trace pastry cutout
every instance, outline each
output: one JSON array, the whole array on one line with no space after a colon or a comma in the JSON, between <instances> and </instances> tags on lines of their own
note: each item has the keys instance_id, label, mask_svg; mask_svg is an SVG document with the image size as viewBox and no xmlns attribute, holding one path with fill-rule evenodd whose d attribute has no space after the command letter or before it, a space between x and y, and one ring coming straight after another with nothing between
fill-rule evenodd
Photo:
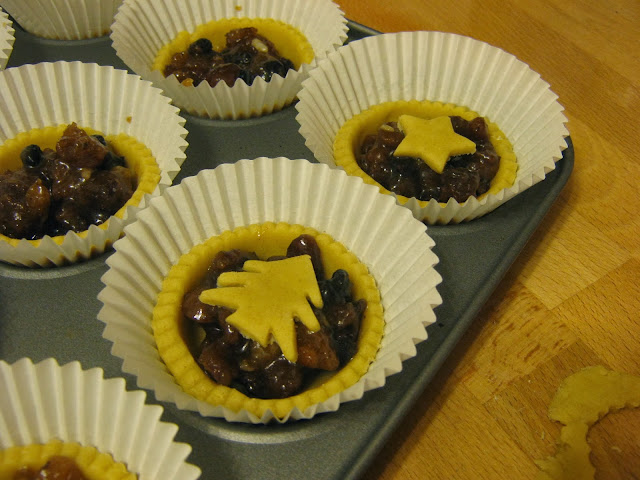
<instances>
[{"instance_id":1,"label":"pastry cutout","mask_svg":"<svg viewBox=\"0 0 640 480\"><path fill-rule=\"evenodd\" d=\"M451 156L467 154L472 154L477 150L474 142L454 132L451 121L447 115L430 119L425 119L409 115L401 115L398 119L398 124L405 137L396 149L394 155L398 157L409 157L420 158L432 169L440 175L443 171L446 163Z\"/></svg>"},{"instance_id":2,"label":"pastry cutout","mask_svg":"<svg viewBox=\"0 0 640 480\"><path fill-rule=\"evenodd\" d=\"M320 325L308 301L318 308L322 308L323 301L309 254L276 261L251 260L244 262L243 272L224 272L218 278L218 288L203 291L200 296L201 301L208 304L222 306L236 310L226 318L226 322L238 329L241 334L258 342L263 346L267 346L272 339L277 342L286 358L292 362L296 362L298 355L294 318L298 320L313 332L320 330Z\"/></svg>"},{"instance_id":3,"label":"pastry cutout","mask_svg":"<svg viewBox=\"0 0 640 480\"><path fill-rule=\"evenodd\" d=\"M611 411L626 408L634 408L640 406L640 377L609 370L602 366L586 368L565 379L559 388L549 408L549 417L565 425L561 431L556 455L536 462L541 470L538 477L541 480L586 480L594 478L595 469L589 460L590 448L587 441L587 435L590 427Z\"/></svg>"}]
</instances>

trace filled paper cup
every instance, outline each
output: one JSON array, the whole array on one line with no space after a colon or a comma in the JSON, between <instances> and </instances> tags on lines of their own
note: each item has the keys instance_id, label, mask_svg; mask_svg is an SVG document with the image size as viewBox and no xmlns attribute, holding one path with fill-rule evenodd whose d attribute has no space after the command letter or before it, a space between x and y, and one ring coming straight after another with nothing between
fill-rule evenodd
<instances>
[{"instance_id":1,"label":"filled paper cup","mask_svg":"<svg viewBox=\"0 0 640 480\"><path fill-rule=\"evenodd\" d=\"M39 470L46 459L46 455L59 454L70 457L88 471L100 472L101 478L152 480L160 478L170 480L194 480L200 477L201 472L199 468L186 462L192 446L174 441L179 428L174 424L160 421L163 407L145 404L146 394L141 391L127 391L123 378L104 379L102 369L83 370L77 361L60 366L55 359L50 358L34 364L31 359L24 358L12 364L0 360L0 383L3 393L0 397L0 472L10 473L24 461ZM125 474L121 465L113 466L114 461L127 467ZM74 457L79 448L83 449L78 457Z\"/></svg>"},{"instance_id":2,"label":"filled paper cup","mask_svg":"<svg viewBox=\"0 0 640 480\"><path fill-rule=\"evenodd\" d=\"M378 186L381 192L394 196L400 204L410 209L416 218L431 224L459 223L479 217L491 211L544 178L555 166L567 144L566 118L556 96L538 74L512 55L500 49L468 37L447 33L420 31L378 35L352 42L332 53L314 69L303 83L296 106L300 132L318 161L346 169L349 174L362 177L366 182ZM454 199L442 204L432 198L428 202L392 193L370 177L353 160L346 160L343 154L336 155L334 142L343 126L360 118L360 114L388 102L424 100L469 109L496 125L511 143L518 167L512 185L479 198L472 197L461 203ZM352 149L360 148L354 140Z\"/></svg>"},{"instance_id":3,"label":"filled paper cup","mask_svg":"<svg viewBox=\"0 0 640 480\"><path fill-rule=\"evenodd\" d=\"M360 399L366 391L384 386L387 376L401 371L403 360L416 355L415 344L427 338L426 326L435 321L434 307L442 302L436 287L442 280L433 267L439 261L432 251L434 243L426 233L425 225L413 218L409 211L396 205L392 197L380 195L377 189L341 171L303 160L262 158L218 166L215 170L205 170L166 190L163 196L151 201L149 207L140 213L136 222L125 229L127 235L114 245L116 251L107 261L110 268L102 279L105 287L97 297L104 303L97 317L106 324L103 336L113 342L112 354L123 359L123 371L136 375L139 386L153 391L158 400L174 403L179 409L197 411L203 416L220 417L232 422L263 423L313 418L316 414L338 410L341 403ZM280 404L265 409L264 400L246 398L231 407L201 400L185 392L162 360L152 325L154 310L165 279L182 256L213 237L244 227L264 224L269 222L282 223L309 228L328 235L343 246L363 264L375 281L383 309L383 332L376 355L362 375L344 382L339 390L330 394L319 385L303 392L306 398L314 401L301 408L293 398L283 410ZM194 363L193 359L185 357L175 362Z\"/></svg>"},{"instance_id":4,"label":"filled paper cup","mask_svg":"<svg viewBox=\"0 0 640 480\"><path fill-rule=\"evenodd\" d=\"M48 128L69 125L74 122L81 128L99 132L104 136L126 136L132 148L122 153L137 178L137 187L127 203L105 221L80 232L69 231L64 235L46 236L33 240L12 238L0 234L0 261L27 266L45 266L60 265L88 258L103 251L121 236L124 225L132 221L136 212L146 204L148 197L157 195L172 182L185 158L186 140L185 120L178 114L179 110L156 88L136 75L110 67L78 62L57 62L21 66L0 72L0 149L3 153L0 159L0 173L21 169L20 153L25 146L40 140L42 136L31 136L33 132Z\"/></svg>"},{"instance_id":5,"label":"filled paper cup","mask_svg":"<svg viewBox=\"0 0 640 480\"><path fill-rule=\"evenodd\" d=\"M7 14L4 10L0 9L0 70L3 70L6 66L8 59L12 52L15 39L14 35L15 33L12 23Z\"/></svg>"},{"instance_id":6,"label":"filled paper cup","mask_svg":"<svg viewBox=\"0 0 640 480\"><path fill-rule=\"evenodd\" d=\"M181 2L180 8L175 8L174 2L163 0L125 0L115 19L112 29L113 46L117 54L131 70L152 82L172 98L175 104L190 114L214 118L235 119L263 115L279 110L293 102L303 80L308 74L309 68L344 42L347 36L346 20L338 6L330 0L318 0L311 2L304 0L279 0L267 2L255 2L244 0L221 0L214 2L203 0L189 0ZM255 19L282 22L285 29L293 29L304 37L312 51L296 69L289 69L285 76L274 74L268 83L258 76L250 86L243 80L238 80L230 87L222 80L213 87L205 80L196 86L181 84L174 74L165 78L162 71L153 68L158 53L179 35L189 35L210 22L230 20ZM283 56L283 50L304 43L294 37L272 40ZM282 29L276 29L276 33L286 33Z\"/></svg>"},{"instance_id":7,"label":"filled paper cup","mask_svg":"<svg viewBox=\"0 0 640 480\"><path fill-rule=\"evenodd\" d=\"M24 30L39 37L61 40L79 40L104 36L109 34L111 25L122 0L2 0L2 6L16 21Z\"/></svg>"}]
</instances>

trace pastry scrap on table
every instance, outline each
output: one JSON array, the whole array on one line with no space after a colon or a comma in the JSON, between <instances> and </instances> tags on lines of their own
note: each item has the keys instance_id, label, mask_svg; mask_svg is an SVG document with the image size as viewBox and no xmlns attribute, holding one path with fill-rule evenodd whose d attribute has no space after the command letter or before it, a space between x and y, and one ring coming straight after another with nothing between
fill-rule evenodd
<instances>
[{"instance_id":1,"label":"pastry scrap on table","mask_svg":"<svg viewBox=\"0 0 640 480\"><path fill-rule=\"evenodd\" d=\"M549 408L549 417L564 424L560 434L556 455L536 462L540 469L538 480L584 480L593 479L596 471L589 459L590 449L586 438L590 427L610 412L624 408L634 408L640 406L640 377L610 370L602 366L595 366L586 368L565 379L559 388Z\"/></svg>"}]
</instances>

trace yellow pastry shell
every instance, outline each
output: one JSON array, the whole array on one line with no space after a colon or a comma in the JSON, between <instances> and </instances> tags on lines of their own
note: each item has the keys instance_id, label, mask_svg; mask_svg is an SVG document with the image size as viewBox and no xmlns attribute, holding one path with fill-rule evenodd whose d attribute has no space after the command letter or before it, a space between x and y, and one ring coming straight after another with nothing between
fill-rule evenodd
<instances>
[{"instance_id":1,"label":"yellow pastry shell","mask_svg":"<svg viewBox=\"0 0 640 480\"><path fill-rule=\"evenodd\" d=\"M361 177L366 183L377 186L383 193L395 195L401 204L407 203L409 198L389 191L362 170L356 160L356 154L366 136L377 132L379 126L387 122L397 121L398 117L405 114L427 119L435 118L441 116L459 116L469 121L481 115L464 107L448 103L412 100L410 101L391 101L376 105L358 114L346 121L338 131L333 144L334 162L349 174ZM489 191L478 197L478 201L489 194L494 194L513 185L518 168L515 154L511 143L499 127L485 118L488 126L490 139L496 151L501 158L498 172L492 181ZM422 208L427 207L428 201L417 201Z\"/></svg>"},{"instance_id":2,"label":"yellow pastry shell","mask_svg":"<svg viewBox=\"0 0 640 480\"><path fill-rule=\"evenodd\" d=\"M298 70L302 64L308 64L315 58L312 46L303 34L293 26L278 20L263 18L225 18L219 20L215 20L197 27L192 33L185 31L180 32L171 42L161 48L153 62L152 69L162 71L170 62L173 55L186 50L191 43L200 38L208 38L212 42L214 50L219 51L224 50L226 43L225 36L230 30L249 27L255 27L260 34L272 42L281 56L290 59Z\"/></svg>"},{"instance_id":3,"label":"yellow pastry shell","mask_svg":"<svg viewBox=\"0 0 640 480\"><path fill-rule=\"evenodd\" d=\"M45 444L35 444L23 446L14 446L4 450L0 450L0 480L12 480L14 473L24 467L39 469L53 456L63 456L73 459L84 475L90 480L135 480L138 476L129 472L124 464L115 461L111 455L99 452L95 447L83 446L77 443L69 443L58 440L53 440Z\"/></svg>"},{"instance_id":4,"label":"yellow pastry shell","mask_svg":"<svg viewBox=\"0 0 640 480\"><path fill-rule=\"evenodd\" d=\"M159 184L160 178L160 169L150 150L131 136L121 133L115 135L104 135L106 139L117 153L125 158L128 167L133 170L136 177L137 186L131 197L114 215L119 218L123 218L128 207L139 205L145 194L151 194ZM34 129L22 133L0 145L0 172L15 170L21 168L20 152L28 145L35 144L43 148L54 148L68 124ZM0 240L16 247L23 239L15 239L0 234ZM101 133L89 127L78 126L91 135ZM53 241L59 245L63 243L65 236L53 236ZM108 228L109 220L96 226L104 231ZM35 247L40 245L41 239L27 240ZM77 232L79 237L84 238L88 235L88 231Z\"/></svg>"},{"instance_id":5,"label":"yellow pastry shell","mask_svg":"<svg viewBox=\"0 0 640 480\"><path fill-rule=\"evenodd\" d=\"M153 314L152 324L154 336L161 357L176 381L185 392L199 400L237 412L243 409L261 418L266 411L271 411L276 418L283 418L296 408L302 412L310 406L324 401L354 384L364 375L375 358L382 338L384 327L383 310L379 292L374 279L363 264L341 244L328 235L300 225L268 222L234 229L211 238L204 243L196 246L180 258L177 264L172 267L163 283ZM350 362L338 371L329 373L318 378L310 388L296 395L283 399L259 399L247 397L237 390L216 383L208 377L198 365L190 350L195 329L184 324L181 309L183 295L196 285L203 276L211 261L218 252L236 248L256 252L260 258L284 254L289 243L301 234L309 234L315 238L321 250L326 275L330 276L338 268L348 271L352 285L354 298L367 300L367 307L362 321L357 353Z\"/></svg>"}]
</instances>

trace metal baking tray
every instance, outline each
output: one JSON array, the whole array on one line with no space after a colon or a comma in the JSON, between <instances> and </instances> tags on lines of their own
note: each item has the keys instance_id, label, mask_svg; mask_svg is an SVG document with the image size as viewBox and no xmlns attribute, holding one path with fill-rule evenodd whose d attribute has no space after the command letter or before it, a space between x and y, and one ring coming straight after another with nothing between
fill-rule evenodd
<instances>
[{"instance_id":1,"label":"metal baking tray","mask_svg":"<svg viewBox=\"0 0 640 480\"><path fill-rule=\"evenodd\" d=\"M436 310L437 322L428 328L429 338L417 346L417 355L404 363L403 371L388 378L383 388L367 392L361 400L343 404L337 412L319 415L311 420L260 426L229 423L222 419L204 418L197 413L178 410L174 405L156 402L152 392L148 392L147 401L164 405L163 420L180 426L175 440L190 444L193 449L187 461L202 468L202 479L353 479L359 477L429 383L519 253L567 182L573 167L573 147L569 138L569 145L554 171L544 180L484 217L459 225L429 227L428 232L436 244L434 250L440 261L436 268L444 280L438 288L444 301ZM103 287L100 279L106 270L108 252L95 259L69 266L47 269L31 269L0 264L0 358L10 363L28 356L35 362L54 356L60 364L78 360L83 368L102 367L106 377L125 377L128 389L136 389L135 378L121 371L121 360L110 354L111 343L102 338L103 324L96 317L101 305L96 296ZM184 114L188 136L187 158L176 182L203 169L245 158L267 157L314 158L298 132L295 107L289 107L282 111L256 119L226 121L197 118ZM15 25L15 45L7 67L43 61L78 60L127 69L113 51L109 37L82 41L55 41L36 38ZM365 26L349 21L349 40L378 33Z\"/></svg>"}]
</instances>

